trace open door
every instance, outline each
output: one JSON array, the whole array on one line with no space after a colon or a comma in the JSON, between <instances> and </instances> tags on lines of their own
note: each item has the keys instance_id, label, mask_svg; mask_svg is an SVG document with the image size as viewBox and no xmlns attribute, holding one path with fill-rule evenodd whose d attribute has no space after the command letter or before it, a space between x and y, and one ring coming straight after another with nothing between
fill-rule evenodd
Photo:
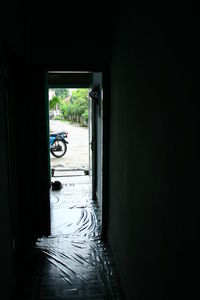
<instances>
[{"instance_id":1,"label":"open door","mask_svg":"<svg viewBox=\"0 0 200 300\"><path fill-rule=\"evenodd\" d=\"M103 153L102 143L103 139L102 137L103 129L102 131L103 125L103 96L102 77L102 73L93 73L91 90L89 94L89 114L90 118L89 123L89 144L90 148L89 153L89 162L90 162L89 166L90 174L92 182L92 195L93 199L97 201L97 203L101 210L102 206L102 161Z\"/></svg>"}]
</instances>

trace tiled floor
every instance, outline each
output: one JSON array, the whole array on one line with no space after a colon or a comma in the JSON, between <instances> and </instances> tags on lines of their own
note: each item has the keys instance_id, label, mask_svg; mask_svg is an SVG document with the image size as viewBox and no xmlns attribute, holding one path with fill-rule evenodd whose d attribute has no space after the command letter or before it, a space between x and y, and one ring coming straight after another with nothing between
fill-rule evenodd
<instances>
[{"instance_id":1,"label":"tiled floor","mask_svg":"<svg viewBox=\"0 0 200 300\"><path fill-rule=\"evenodd\" d=\"M27 259L27 264L26 284L20 299L32 300L79 299L93 299L97 300L104 299L123 299L121 292L119 278L117 275L113 261L112 254L108 247L103 242L100 237L101 231L101 218L99 212L90 197L89 184L89 180L88 176L72 176L68 177L52 178L52 181L61 180L63 188L59 191L51 191L51 222L52 235L47 238L42 238L37 241L36 245L31 254Z\"/></svg>"}]
</instances>

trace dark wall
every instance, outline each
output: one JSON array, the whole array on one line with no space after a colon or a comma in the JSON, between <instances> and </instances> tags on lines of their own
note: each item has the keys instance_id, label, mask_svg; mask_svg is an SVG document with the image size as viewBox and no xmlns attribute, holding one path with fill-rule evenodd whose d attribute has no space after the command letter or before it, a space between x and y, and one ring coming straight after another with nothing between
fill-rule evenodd
<instances>
[{"instance_id":1,"label":"dark wall","mask_svg":"<svg viewBox=\"0 0 200 300\"><path fill-rule=\"evenodd\" d=\"M47 155L47 141L45 117L44 78L44 73L31 67L25 66L23 59L17 53L8 43L4 43L1 53L0 84L1 92L1 108L0 112L1 128L0 134L1 138L1 194L0 198L1 214L0 222L1 234L1 252L2 264L1 297L8 300L22 267L22 260L26 252L39 235L49 234L49 214L48 210L49 200L49 183L47 179L48 162Z\"/></svg>"},{"instance_id":2,"label":"dark wall","mask_svg":"<svg viewBox=\"0 0 200 300\"><path fill-rule=\"evenodd\" d=\"M0 194L0 217L1 223L0 227L1 245L0 249L1 265L1 274L3 275L1 278L1 295L5 299L9 299L9 294L10 288L12 288L14 284L14 279L13 272L14 268L13 257L13 241L11 215L11 204L10 206L11 199L10 195L9 161L8 137L7 134L7 125L6 110L7 112L6 103L6 99L3 79L0 74L0 97L1 101L0 110L0 125L1 147L0 164L1 168L0 183L1 196Z\"/></svg>"},{"instance_id":3,"label":"dark wall","mask_svg":"<svg viewBox=\"0 0 200 300\"><path fill-rule=\"evenodd\" d=\"M1 245L0 249L1 265L2 270L1 275L0 299L9 299L14 290L15 285L23 268L22 263L25 254L38 236L45 234L49 234L48 221L48 206L46 202L49 198L48 191L49 186L46 178L47 162L47 139L45 121L44 78L44 70L35 69L33 65L28 66L25 61L25 20L20 3L10 2L2 3L1 31L0 52L0 87L1 91L0 100L0 135L1 141L0 158L1 169L0 184L1 188L0 205L0 211ZM37 147L41 144L41 148Z\"/></svg>"},{"instance_id":4,"label":"dark wall","mask_svg":"<svg viewBox=\"0 0 200 300\"><path fill-rule=\"evenodd\" d=\"M69 71L74 69L77 71L80 69L90 70L94 69L101 70L102 66L106 64L109 59L111 41L112 43L111 34L112 23L110 20L110 7L105 10L100 6L96 9L85 2L77 6L77 3L67 2L67 8L63 6L64 2L57 5L40 6L42 5L36 6L35 1L31 4L27 4L26 11L26 43L26 61L30 64L40 64L47 67L47 69L55 68L67 70Z\"/></svg>"},{"instance_id":5,"label":"dark wall","mask_svg":"<svg viewBox=\"0 0 200 300\"><path fill-rule=\"evenodd\" d=\"M197 53L195 49L196 42L191 36L195 35L194 22L190 13L186 14L187 20L173 11L173 15L161 12L159 17L152 9L146 16L136 11L130 13L125 9L119 11L115 37L116 37L111 66L110 162L109 225L108 233L110 242L118 260L119 270L127 299L179 299L186 296L192 299L197 291L198 266L199 261L197 249L198 233L198 200L199 196L197 175L198 171L197 164L198 160L197 149L197 124L198 120L195 78L197 74L193 68Z\"/></svg>"},{"instance_id":6,"label":"dark wall","mask_svg":"<svg viewBox=\"0 0 200 300\"><path fill-rule=\"evenodd\" d=\"M23 0L15 1L7 0L9 1L1 1L0 7L1 11L0 27L1 39L0 44L4 43L5 42L19 55L24 55L25 47L24 49L25 43L24 37L25 31L25 26L24 9L23 11L24 6L22 2L23 2Z\"/></svg>"},{"instance_id":7,"label":"dark wall","mask_svg":"<svg viewBox=\"0 0 200 300\"><path fill-rule=\"evenodd\" d=\"M23 22L21 16L21 9L18 4L10 1L5 2L7 3L1 3L0 34L1 38L0 43L0 137L1 141L0 156L0 167L1 171L0 178L0 234L1 238L0 247L1 279L0 284L0 298L5 299L10 299L16 280L16 247L18 247L19 235L19 230L18 223L19 219L18 208L18 195L17 191L18 187L18 177L15 152L15 124L13 110L14 97L12 93L11 81L9 71L9 65L13 63L14 57L9 55L10 50L15 53L15 57L23 54Z\"/></svg>"},{"instance_id":8,"label":"dark wall","mask_svg":"<svg viewBox=\"0 0 200 300\"><path fill-rule=\"evenodd\" d=\"M47 235L50 233L48 225L49 223L49 209L49 199L48 164L48 159L47 155L48 151L46 128L45 93L45 79L44 72L41 71L39 67L35 68L27 65L17 72L19 78L15 78L15 95L16 99L15 104L16 130L17 139L16 143L17 147L18 169L20 179L19 184L19 192L21 199L20 198L21 230L22 234L28 244L32 242L40 235Z\"/></svg>"}]
</instances>

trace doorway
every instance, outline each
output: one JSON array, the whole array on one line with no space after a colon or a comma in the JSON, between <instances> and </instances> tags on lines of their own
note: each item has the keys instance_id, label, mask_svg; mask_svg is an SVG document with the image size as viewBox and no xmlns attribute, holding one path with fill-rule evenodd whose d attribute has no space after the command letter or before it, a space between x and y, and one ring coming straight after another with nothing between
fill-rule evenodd
<instances>
[{"instance_id":1,"label":"doorway","mask_svg":"<svg viewBox=\"0 0 200 300\"><path fill-rule=\"evenodd\" d=\"M50 154L51 170L53 169L55 173L54 176L65 176L67 171L83 171L88 174L89 166L88 127L88 88L51 88L49 91L49 116L50 138Z\"/></svg>"},{"instance_id":2,"label":"doorway","mask_svg":"<svg viewBox=\"0 0 200 300\"><path fill-rule=\"evenodd\" d=\"M51 133L55 136L58 132L65 134L66 145L67 149L62 157L55 156L62 154L62 145L57 148L53 145L49 144L49 179L51 187L50 194L50 208L51 234L61 234L72 233L74 230L70 224L73 224L72 218L79 220L81 225L82 220L80 215L72 216L69 209L74 206L86 207L91 198L98 209L98 215L101 221L102 219L102 151L103 104L102 73L82 72L61 72L51 71L46 74L47 78L46 93L48 97L47 105L49 118L47 126L51 141ZM84 97L87 98L87 109L81 111L81 115L77 113L78 109L78 102L85 101ZM62 188L55 191L54 187L55 182L60 182ZM66 96L61 98L65 101L59 102L58 95L62 94ZM81 137L83 144L77 142ZM82 202L77 202L77 198L82 199ZM75 137L77 132L79 132L79 138ZM68 120L63 120L64 116ZM76 213L81 213L78 209Z\"/></svg>"}]
</instances>

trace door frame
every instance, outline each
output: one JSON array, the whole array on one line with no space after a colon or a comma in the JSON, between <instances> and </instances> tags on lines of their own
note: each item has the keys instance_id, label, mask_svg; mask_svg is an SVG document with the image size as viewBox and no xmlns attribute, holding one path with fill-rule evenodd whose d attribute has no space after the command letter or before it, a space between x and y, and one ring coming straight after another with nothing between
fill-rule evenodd
<instances>
[{"instance_id":1,"label":"door frame","mask_svg":"<svg viewBox=\"0 0 200 300\"><path fill-rule=\"evenodd\" d=\"M92 120L92 138L91 147L93 148L92 155L92 171L93 175L92 182L92 195L93 199L97 201L97 203L100 208L102 214L102 177L103 167L102 169L103 161L103 120L102 116L103 110L103 89L102 76L102 72L92 72L92 81L91 90L89 94L90 100L92 103L91 108L92 106L92 114L91 112Z\"/></svg>"},{"instance_id":2,"label":"door frame","mask_svg":"<svg viewBox=\"0 0 200 300\"><path fill-rule=\"evenodd\" d=\"M101 87L104 94L104 81L105 77L103 71L90 71L86 72L78 71L59 71L49 70L45 72L45 95L46 107L48 107L48 114L46 114L47 122L46 129L47 127L48 142L49 140L49 111L48 88L91 88L92 84L91 74L97 73L101 73ZM101 152L101 161L100 172L99 176L101 177L101 197L100 201L101 205L102 232L102 238L107 239L108 212L108 185L103 183L107 180L109 176L105 176L109 168L108 161L105 164L104 157L108 157L105 154L105 137L108 142L108 133L105 129L105 126L103 126L105 117L108 113L104 114L103 107L104 100L102 96L101 108L102 110L101 127L102 125L101 132L102 136L100 145L95 144L95 149L100 146ZM94 152L92 159L93 168L92 177L92 192L94 199L96 195L97 177L96 178L97 171L97 151ZM92 104L94 128L96 128L96 120L97 108L93 100ZM57 79L55 75L55 80L49 80L49 73L53 75L58 74L63 74ZM49 171L49 181L51 184L51 175L50 156L48 153L49 157ZM96 136L96 131L92 133ZM104 198L106 198L107 200L105 203ZM103 174L103 170L107 171ZM77 80L73 80L77 77ZM106 187L105 192L104 187Z\"/></svg>"},{"instance_id":3,"label":"door frame","mask_svg":"<svg viewBox=\"0 0 200 300\"><path fill-rule=\"evenodd\" d=\"M90 74L92 72L88 72L82 71L84 72L68 71L62 71L48 70L50 71L45 71L45 96L46 118L46 127L47 131L48 147L48 166L49 186L51 186L51 172L50 153L49 138L50 134L49 121L49 101L48 90L51 88L89 88L89 76L86 76L86 74ZM78 76L76 75L81 74L83 75ZM58 77L57 74L61 74Z\"/></svg>"}]
</instances>

